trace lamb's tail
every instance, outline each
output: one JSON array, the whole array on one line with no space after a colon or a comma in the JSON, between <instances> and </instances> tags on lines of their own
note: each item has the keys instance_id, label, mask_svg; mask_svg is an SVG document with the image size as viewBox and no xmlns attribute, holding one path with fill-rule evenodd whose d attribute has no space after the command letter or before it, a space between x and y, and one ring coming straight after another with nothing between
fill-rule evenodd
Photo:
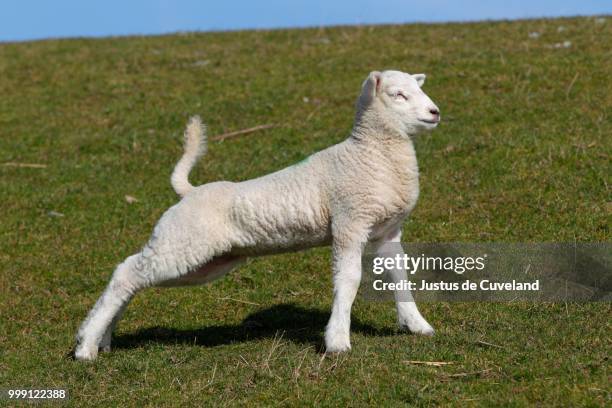
<instances>
[{"instance_id":1,"label":"lamb's tail","mask_svg":"<svg viewBox=\"0 0 612 408\"><path fill-rule=\"evenodd\" d=\"M191 170L199 158L206 153L207 148L206 137L206 128L199 116L193 116L187 125L184 136L184 154L178 162L175 167L171 177L171 185L179 196L184 196L191 191L194 187L188 180L188 176Z\"/></svg>"}]
</instances>

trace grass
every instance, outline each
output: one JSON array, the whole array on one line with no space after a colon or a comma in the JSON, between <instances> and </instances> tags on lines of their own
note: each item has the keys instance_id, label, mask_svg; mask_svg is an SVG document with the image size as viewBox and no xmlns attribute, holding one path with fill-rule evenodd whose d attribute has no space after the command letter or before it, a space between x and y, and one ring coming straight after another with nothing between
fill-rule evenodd
<instances>
[{"instance_id":1,"label":"grass","mask_svg":"<svg viewBox=\"0 0 612 408\"><path fill-rule=\"evenodd\" d=\"M124 406L241 405L363 405L602 406L610 403L611 306L608 302L584 304L422 304L423 313L438 331L431 339L397 333L393 305L368 302L359 297L355 303L351 354L324 357L318 350L331 303L330 254L327 248L254 260L222 280L205 287L149 290L135 297L114 337L114 351L87 365L67 358L76 328L105 285L113 267L145 242L157 218L178 199L169 186L169 173L181 153L180 136L189 114L202 114L214 135L272 122L281 126L211 144L208 155L191 174L200 183L221 179L244 180L287 166L348 136L359 86L369 71L389 67L429 74L425 89L442 110L443 124L434 132L417 140L422 190L419 203L405 227L404 240L420 242L489 242L608 241L611 207L609 180L611 172L612 96L610 78L612 22L608 17L463 24L390 26L184 34L172 36L58 40L0 45L0 299L0 387L57 387L69 389L72 405ZM408 359L454 362L440 367L409 364ZM45 168L11 167L6 162L45 164ZM139 199L127 204L125 194Z\"/></svg>"}]
</instances>

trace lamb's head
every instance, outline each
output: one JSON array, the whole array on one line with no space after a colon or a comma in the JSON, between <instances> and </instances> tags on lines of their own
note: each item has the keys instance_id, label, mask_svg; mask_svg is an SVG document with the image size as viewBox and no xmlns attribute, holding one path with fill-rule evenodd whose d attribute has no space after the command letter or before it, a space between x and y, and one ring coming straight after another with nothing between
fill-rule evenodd
<instances>
[{"instance_id":1,"label":"lamb's head","mask_svg":"<svg viewBox=\"0 0 612 408\"><path fill-rule=\"evenodd\" d=\"M421 131L435 128L440 120L440 113L438 108L427 95L423 92L421 88L425 81L425 74L410 74L398 71L371 72L363 84L361 94L358 101L358 118L381 121L387 126L393 128L404 134L415 134ZM364 116L365 112L372 113Z\"/></svg>"}]
</instances>

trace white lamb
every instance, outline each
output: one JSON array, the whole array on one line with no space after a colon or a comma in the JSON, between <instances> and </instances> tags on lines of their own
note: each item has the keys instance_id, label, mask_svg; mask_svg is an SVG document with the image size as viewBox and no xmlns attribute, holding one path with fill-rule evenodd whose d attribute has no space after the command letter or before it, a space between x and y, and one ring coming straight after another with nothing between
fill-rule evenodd
<instances>
[{"instance_id":1,"label":"white lamb","mask_svg":"<svg viewBox=\"0 0 612 408\"><path fill-rule=\"evenodd\" d=\"M438 108L421 89L425 79L425 74L412 75L397 71L374 71L363 83L352 133L346 140L313 155L301 163L259 178L237 183L222 181L195 187L188 182L188 173L206 149L204 129L198 117L192 118L186 129L185 153L172 173L171 184L183 199L167 211L158 222L149 241L140 252L129 257L116 268L109 283L78 331L75 358L82 360L94 360L100 350L109 352L112 332L127 304L136 292L149 286L175 286L205 283L224 275L249 257L327 245L332 245L334 294L331 316L325 332L326 352L349 351L350 311L361 280L361 259L366 243L380 251L385 242L400 242L402 223L415 205L419 194L418 167L411 136L437 126L441 117ZM431 336L433 330L419 312L409 292L397 291L395 295L400 328ZM391 270L390 274L396 282L407 278L405 270Z\"/></svg>"}]
</instances>

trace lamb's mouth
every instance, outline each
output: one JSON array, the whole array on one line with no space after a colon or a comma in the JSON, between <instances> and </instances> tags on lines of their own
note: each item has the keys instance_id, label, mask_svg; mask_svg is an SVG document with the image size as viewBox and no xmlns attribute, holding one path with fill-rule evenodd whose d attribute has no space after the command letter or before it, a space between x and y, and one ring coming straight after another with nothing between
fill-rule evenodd
<instances>
[{"instance_id":1,"label":"lamb's mouth","mask_svg":"<svg viewBox=\"0 0 612 408\"><path fill-rule=\"evenodd\" d=\"M433 124L437 124L440 122L437 120L433 120L417 119L420 121L425 123L435 125Z\"/></svg>"}]
</instances>

